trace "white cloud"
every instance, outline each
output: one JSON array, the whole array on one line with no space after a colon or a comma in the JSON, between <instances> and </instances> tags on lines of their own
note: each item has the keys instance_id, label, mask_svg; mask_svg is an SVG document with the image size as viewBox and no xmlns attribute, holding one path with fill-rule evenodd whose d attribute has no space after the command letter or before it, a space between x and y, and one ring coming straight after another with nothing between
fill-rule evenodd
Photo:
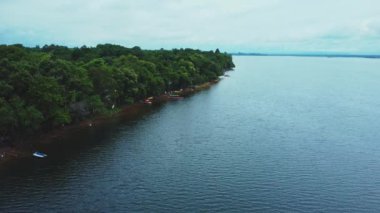
<instances>
[{"instance_id":1,"label":"white cloud","mask_svg":"<svg viewBox=\"0 0 380 213\"><path fill-rule=\"evenodd\" d=\"M190 47L207 49L219 47L229 51L343 51L368 52L380 52L380 14L378 10L380 6L380 0L323 0L315 1L293 0L143 0L136 1L130 0L58 0L54 1L44 0L1 0L0 5L0 43L24 43L30 45L49 43L56 43L74 46L87 45L108 42L132 46L139 45L145 48L157 48Z\"/></svg>"}]
</instances>

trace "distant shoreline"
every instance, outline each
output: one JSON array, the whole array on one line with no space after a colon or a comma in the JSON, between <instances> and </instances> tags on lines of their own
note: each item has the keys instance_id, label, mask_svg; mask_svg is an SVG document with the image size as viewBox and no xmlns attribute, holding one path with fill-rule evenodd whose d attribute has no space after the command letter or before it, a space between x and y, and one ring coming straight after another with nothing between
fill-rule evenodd
<instances>
[{"instance_id":1,"label":"distant shoreline","mask_svg":"<svg viewBox=\"0 0 380 213\"><path fill-rule=\"evenodd\" d=\"M380 55L376 55L364 54L363 55L359 54L279 54L275 53L271 54L259 53L230 53L231 55L236 56L279 56L302 57L318 57L337 58L363 58L376 59L380 59Z\"/></svg>"}]
</instances>

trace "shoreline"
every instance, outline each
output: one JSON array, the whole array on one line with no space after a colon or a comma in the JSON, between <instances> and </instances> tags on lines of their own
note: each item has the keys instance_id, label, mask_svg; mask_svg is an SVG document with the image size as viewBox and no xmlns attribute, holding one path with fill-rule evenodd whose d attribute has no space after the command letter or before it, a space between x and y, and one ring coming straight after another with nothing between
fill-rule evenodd
<instances>
[{"instance_id":1,"label":"shoreline","mask_svg":"<svg viewBox=\"0 0 380 213\"><path fill-rule=\"evenodd\" d=\"M102 115L98 115L88 119L83 120L77 123L72 124L49 131L49 132L37 135L30 138L31 144L24 144L25 140L15 142L13 146L8 146L0 147L0 169L12 162L22 159L33 158L32 153L38 150L34 147L39 147L43 148L54 144L54 140L74 132L82 130L85 128L90 128L93 126L102 124L113 119L122 117L132 118L145 110L148 105L140 101L127 106L122 106L110 114ZM216 80L208 82L189 88L182 89L178 91L172 91L182 97L187 97L201 91L209 88L220 81L220 79L216 79ZM170 101L174 101L177 99L173 99L167 94L161 94L161 95L153 98L152 104L155 105L163 104Z\"/></svg>"}]
</instances>

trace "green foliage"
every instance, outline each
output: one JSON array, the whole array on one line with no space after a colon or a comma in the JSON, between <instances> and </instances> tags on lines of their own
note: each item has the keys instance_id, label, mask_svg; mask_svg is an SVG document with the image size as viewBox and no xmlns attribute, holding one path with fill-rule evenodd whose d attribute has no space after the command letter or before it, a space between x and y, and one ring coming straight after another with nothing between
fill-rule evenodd
<instances>
[{"instance_id":1,"label":"green foliage","mask_svg":"<svg viewBox=\"0 0 380 213\"><path fill-rule=\"evenodd\" d=\"M17 119L15 115L14 114L12 107L8 102L1 98L0 99L0 118L1 116L0 123L0 133L3 137L8 135L10 134L17 124Z\"/></svg>"},{"instance_id":2,"label":"green foliage","mask_svg":"<svg viewBox=\"0 0 380 213\"><path fill-rule=\"evenodd\" d=\"M96 114L97 113L102 113L106 111L104 104L101 99L100 96L96 95L92 95L87 98L86 101L88 108L91 112L92 113Z\"/></svg>"},{"instance_id":3,"label":"green foliage","mask_svg":"<svg viewBox=\"0 0 380 213\"><path fill-rule=\"evenodd\" d=\"M23 132L31 132L38 129L43 120L43 116L41 112L36 109L33 105L26 105L24 101L19 98L20 97L15 96L8 102L1 98L0 99L0 135L5 136L15 133L16 130L23 130Z\"/></svg>"},{"instance_id":4,"label":"green foliage","mask_svg":"<svg viewBox=\"0 0 380 213\"><path fill-rule=\"evenodd\" d=\"M34 130L38 129L43 120L43 116L41 112L38 110L32 105L26 105L25 102L18 97L16 96L10 100L10 104L12 108L13 112L12 113L14 116L16 121L14 128L17 129L23 129L30 132Z\"/></svg>"},{"instance_id":5,"label":"green foliage","mask_svg":"<svg viewBox=\"0 0 380 213\"><path fill-rule=\"evenodd\" d=\"M103 44L95 47L70 48L56 45L46 45L41 48L27 48L20 45L0 45L0 139L17 136L25 136L40 130L48 130L54 127L72 123L93 115L110 112L115 107L136 102L150 96L160 95L166 91L181 89L215 79L226 71L234 67L231 56L225 53L221 53L219 49L207 52L189 49L159 50L143 50L139 47L127 48L119 45Z\"/></svg>"}]
</instances>

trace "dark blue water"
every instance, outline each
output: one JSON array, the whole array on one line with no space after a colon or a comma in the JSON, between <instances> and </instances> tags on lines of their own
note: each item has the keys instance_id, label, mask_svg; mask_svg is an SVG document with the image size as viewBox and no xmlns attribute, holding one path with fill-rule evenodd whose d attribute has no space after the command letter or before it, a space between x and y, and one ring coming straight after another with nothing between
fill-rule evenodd
<instances>
[{"instance_id":1,"label":"dark blue water","mask_svg":"<svg viewBox=\"0 0 380 213\"><path fill-rule=\"evenodd\" d=\"M16 211L65 212L84 212L88 211L105 212L145 211L152 212L196 212L200 211L253 212L380 212L380 60L360 59L276 57L235 57L236 70L218 84L209 89L184 100L147 110L143 115L133 119L119 119L104 125L96 126L58 140L57 144L70 143L49 149L49 158L45 160L30 160L19 162L17 167L1 171L0 180L0 212Z\"/></svg>"}]
</instances>

